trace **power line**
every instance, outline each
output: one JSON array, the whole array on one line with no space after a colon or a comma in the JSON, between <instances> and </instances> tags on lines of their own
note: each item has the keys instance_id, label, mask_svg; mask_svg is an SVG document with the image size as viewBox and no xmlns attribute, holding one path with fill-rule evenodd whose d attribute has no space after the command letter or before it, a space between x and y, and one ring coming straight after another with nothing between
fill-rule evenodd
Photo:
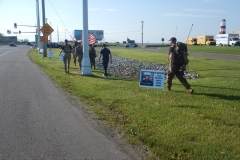
<instances>
[{"instance_id":1,"label":"power line","mask_svg":"<svg viewBox=\"0 0 240 160\"><path fill-rule=\"evenodd\" d=\"M132 24L136 24L140 22L133 22L129 23L122 23L108 24L103 23L105 24L93 24L89 23L89 25L121 25ZM78 23L70 21L63 21L66 23L78 24L82 24L83 23ZM60 21L62 20L51 19L53 18L48 18L49 20L54 21Z\"/></svg>"},{"instance_id":2,"label":"power line","mask_svg":"<svg viewBox=\"0 0 240 160\"><path fill-rule=\"evenodd\" d=\"M65 24L61 18L59 14L55 8L50 0L47 0L51 3L50 4L59 18L61 21L63 25L68 32L68 33L72 39L73 39L73 38L70 33Z\"/></svg>"},{"instance_id":3,"label":"power line","mask_svg":"<svg viewBox=\"0 0 240 160\"><path fill-rule=\"evenodd\" d=\"M124 31L122 32L115 32L103 33L106 34L110 34L123 33L136 32L140 32L138 31Z\"/></svg>"}]
</instances>

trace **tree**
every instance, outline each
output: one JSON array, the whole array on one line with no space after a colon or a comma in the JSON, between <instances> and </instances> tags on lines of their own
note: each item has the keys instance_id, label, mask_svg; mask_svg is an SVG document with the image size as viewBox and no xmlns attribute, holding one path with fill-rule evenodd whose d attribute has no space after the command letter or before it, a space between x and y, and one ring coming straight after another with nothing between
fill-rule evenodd
<instances>
[{"instance_id":1,"label":"tree","mask_svg":"<svg viewBox=\"0 0 240 160\"><path fill-rule=\"evenodd\" d=\"M0 32L0 37L4 37L5 36L1 33Z\"/></svg>"}]
</instances>

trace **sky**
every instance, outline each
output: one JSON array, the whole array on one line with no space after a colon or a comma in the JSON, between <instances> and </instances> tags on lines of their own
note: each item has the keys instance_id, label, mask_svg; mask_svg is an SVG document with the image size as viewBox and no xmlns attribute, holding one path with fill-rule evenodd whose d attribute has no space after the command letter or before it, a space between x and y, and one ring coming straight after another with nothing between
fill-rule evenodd
<instances>
[{"instance_id":1,"label":"sky","mask_svg":"<svg viewBox=\"0 0 240 160\"><path fill-rule=\"evenodd\" d=\"M129 38L136 41L138 43L142 43L142 28L143 30L143 43L162 43L162 39L163 37L166 44L171 37L176 37L178 41L186 42L185 41L187 37L196 37L202 35L214 35L214 38L219 33L221 20L226 19L226 33L231 33L236 30L240 30L240 21L238 17L240 14L240 0L173 0L169 1L163 0L88 0L88 30L104 30L104 41L109 42L120 42L125 41ZM72 39L71 36L74 37L73 30L83 30L83 0L70 0L66 1L54 0L45 0L45 17L47 18L47 22L55 30L52 34L52 42L64 41L64 39ZM33 27L18 26L16 30L13 24L34 26L37 24L36 7L36 0L0 0L0 32L6 36L18 36L18 39L27 39L30 41L35 41L35 33L7 34L7 30L11 30L13 32L34 32L37 30ZM39 0L40 24L42 26L42 0ZM58 38L57 29L60 33Z\"/></svg>"}]
</instances>

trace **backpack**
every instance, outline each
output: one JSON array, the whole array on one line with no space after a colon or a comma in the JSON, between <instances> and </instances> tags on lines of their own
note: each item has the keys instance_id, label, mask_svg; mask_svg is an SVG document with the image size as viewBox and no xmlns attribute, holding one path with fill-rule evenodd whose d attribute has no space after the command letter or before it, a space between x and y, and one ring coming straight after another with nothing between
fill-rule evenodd
<instances>
[{"instance_id":1,"label":"backpack","mask_svg":"<svg viewBox=\"0 0 240 160\"><path fill-rule=\"evenodd\" d=\"M64 45L64 53L67 54L71 53L71 48L69 44L65 44L67 45Z\"/></svg>"},{"instance_id":2,"label":"backpack","mask_svg":"<svg viewBox=\"0 0 240 160\"><path fill-rule=\"evenodd\" d=\"M175 48L174 61L176 65L182 66L187 66L189 62L188 55L187 45L186 44L181 42L177 42L177 44ZM185 70L186 70L186 68L186 67L182 69Z\"/></svg>"}]
</instances>

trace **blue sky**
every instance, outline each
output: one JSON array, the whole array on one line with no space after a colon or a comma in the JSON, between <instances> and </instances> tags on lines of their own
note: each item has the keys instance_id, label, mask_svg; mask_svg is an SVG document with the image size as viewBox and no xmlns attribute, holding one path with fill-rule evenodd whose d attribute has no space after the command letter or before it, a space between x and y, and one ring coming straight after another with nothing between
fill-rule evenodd
<instances>
[{"instance_id":1,"label":"blue sky","mask_svg":"<svg viewBox=\"0 0 240 160\"><path fill-rule=\"evenodd\" d=\"M238 17L240 14L240 0L173 0L169 1L163 0L88 0L88 24L89 30L104 30L104 35L105 41L112 42L119 42L126 41L127 37L134 40L140 44L142 41L142 25L141 21L144 21L143 32L143 43L162 43L161 38L164 38L166 43L171 37L176 35L177 40L184 42L188 35L191 27L193 23L193 26L189 37L196 37L199 35L214 35L218 34L220 27L220 23L222 19L226 19L226 32L230 33L236 30L240 30L240 21ZM52 40L56 42L58 41L57 32L57 26L59 31L59 38L62 42L65 38L65 28L66 30L66 38L69 39L75 29L82 29L83 25L82 4L82 0L71 0L67 1L51 0L45 0L45 14L48 22L55 31L52 34ZM16 23L19 25L36 25L36 0L0 0L0 32L7 36L7 30L27 32L34 32L36 28L19 26L15 30L13 24ZM21 39L27 38L31 41L34 40L34 33L23 33L20 35L16 35ZM40 15L42 12L42 0L40 0ZM41 15L40 20L42 26L42 17Z\"/></svg>"}]
</instances>

